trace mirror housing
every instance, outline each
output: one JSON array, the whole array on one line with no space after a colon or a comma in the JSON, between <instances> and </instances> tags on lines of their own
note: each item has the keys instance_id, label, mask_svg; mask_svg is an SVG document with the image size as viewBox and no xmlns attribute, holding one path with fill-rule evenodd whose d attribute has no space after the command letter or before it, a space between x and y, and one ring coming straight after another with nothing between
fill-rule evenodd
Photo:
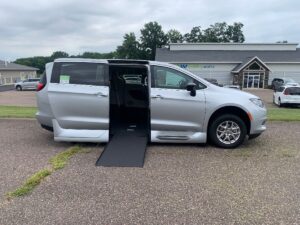
<instances>
[{"instance_id":1,"label":"mirror housing","mask_svg":"<svg viewBox=\"0 0 300 225\"><path fill-rule=\"evenodd\" d=\"M196 97L196 84L194 83L188 83L186 87L186 90L189 91L190 91L190 95L194 97L195 95Z\"/></svg>"}]
</instances>

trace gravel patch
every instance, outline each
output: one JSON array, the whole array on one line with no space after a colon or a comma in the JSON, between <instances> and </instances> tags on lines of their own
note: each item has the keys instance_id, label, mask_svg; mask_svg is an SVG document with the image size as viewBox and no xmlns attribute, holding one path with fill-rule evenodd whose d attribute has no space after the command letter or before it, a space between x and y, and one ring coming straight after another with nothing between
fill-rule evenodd
<instances>
[{"instance_id":1,"label":"gravel patch","mask_svg":"<svg viewBox=\"0 0 300 225\"><path fill-rule=\"evenodd\" d=\"M8 91L0 92L0 105L11 106L23 106L36 107L36 92L34 91L19 91L11 90L13 91Z\"/></svg>"},{"instance_id":2,"label":"gravel patch","mask_svg":"<svg viewBox=\"0 0 300 225\"><path fill-rule=\"evenodd\" d=\"M13 200L0 206L0 224L183 224L300 224L300 151L299 147L300 129L300 123L268 122L268 130L258 138L247 142L236 150L226 150L218 149L208 145L165 145L151 144L147 151L144 168L117 168L95 167L95 163L105 145L83 145L92 152L85 154L77 154L65 168L54 173L43 182L31 195ZM40 130L34 121L2 122L0 128L1 134L11 126L15 126L14 132L9 132L1 139L1 149L5 148L11 151L0 151L1 184L3 177L10 185L0 186L6 189L24 179L24 170L36 171L32 167L41 167L46 164L49 156L61 149L63 144L53 142L50 134ZM21 169L17 171L11 169L4 174L10 164L18 165L22 163ZM25 139L34 136L24 150L19 150L24 143ZM25 151L30 151L30 157L22 158ZM15 137L17 131L19 141L10 140ZM31 128L26 130L21 128L26 126ZM30 129L31 135L26 134ZM9 161L3 159L8 157Z\"/></svg>"}]
</instances>

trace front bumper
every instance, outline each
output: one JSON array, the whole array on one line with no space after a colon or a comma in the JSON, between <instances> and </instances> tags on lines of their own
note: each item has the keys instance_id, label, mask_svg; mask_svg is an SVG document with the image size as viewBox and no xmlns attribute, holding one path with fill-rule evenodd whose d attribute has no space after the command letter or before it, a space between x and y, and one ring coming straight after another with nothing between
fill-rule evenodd
<instances>
[{"instance_id":1,"label":"front bumper","mask_svg":"<svg viewBox=\"0 0 300 225\"><path fill-rule=\"evenodd\" d=\"M251 122L251 128L249 133L250 135L259 134L265 131L267 127L266 126L267 116L267 112L266 108L262 108L256 107L255 109L251 111L251 114L253 118Z\"/></svg>"}]
</instances>

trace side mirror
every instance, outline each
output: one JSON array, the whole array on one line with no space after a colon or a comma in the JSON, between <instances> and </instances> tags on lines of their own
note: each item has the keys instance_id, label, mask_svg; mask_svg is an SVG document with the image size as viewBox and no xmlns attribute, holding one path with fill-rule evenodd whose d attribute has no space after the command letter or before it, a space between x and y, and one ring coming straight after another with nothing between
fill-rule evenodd
<instances>
[{"instance_id":1,"label":"side mirror","mask_svg":"<svg viewBox=\"0 0 300 225\"><path fill-rule=\"evenodd\" d=\"M188 85L187 83L186 90L189 91L190 91L190 95L194 97L195 95L196 97L196 84L194 83L189 83Z\"/></svg>"}]
</instances>

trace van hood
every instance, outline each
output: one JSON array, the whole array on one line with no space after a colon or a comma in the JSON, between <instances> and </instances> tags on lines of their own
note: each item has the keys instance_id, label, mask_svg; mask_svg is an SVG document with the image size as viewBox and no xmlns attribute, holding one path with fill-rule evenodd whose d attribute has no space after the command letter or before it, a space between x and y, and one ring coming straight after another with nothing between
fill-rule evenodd
<instances>
[{"instance_id":1,"label":"van hood","mask_svg":"<svg viewBox=\"0 0 300 225\"><path fill-rule=\"evenodd\" d=\"M254 98L260 99L261 98L255 95L241 90L230 88L220 87L213 85L209 86L213 89L214 89L220 93L220 94L231 95L242 97L249 98L247 99Z\"/></svg>"}]
</instances>

